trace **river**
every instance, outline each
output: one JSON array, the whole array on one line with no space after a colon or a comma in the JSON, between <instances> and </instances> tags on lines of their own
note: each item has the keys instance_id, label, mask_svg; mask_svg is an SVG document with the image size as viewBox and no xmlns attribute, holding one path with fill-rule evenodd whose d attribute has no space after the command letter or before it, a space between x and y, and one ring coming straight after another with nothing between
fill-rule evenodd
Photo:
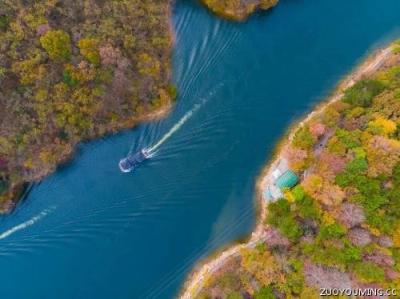
<instances>
[{"instance_id":1,"label":"river","mask_svg":"<svg viewBox=\"0 0 400 299\"><path fill-rule=\"evenodd\" d=\"M195 263L221 246L251 232L254 224L254 183L261 169L270 157L275 144L291 123L305 114L328 95L337 82L373 50L400 36L400 1L396 0L282 0L276 8L268 12L255 14L247 23L240 24L223 21L215 17L194 1L179 0L174 7L173 17L176 39L173 55L173 77L179 92L178 101L166 119L143 124L131 130L82 144L73 160L36 186L11 215L0 218L0 297L6 299L137 298L173 298ZM119 159L130 151L155 145L166 133L169 137L158 148L154 157L130 174L122 174L117 167Z\"/></svg>"}]
</instances>

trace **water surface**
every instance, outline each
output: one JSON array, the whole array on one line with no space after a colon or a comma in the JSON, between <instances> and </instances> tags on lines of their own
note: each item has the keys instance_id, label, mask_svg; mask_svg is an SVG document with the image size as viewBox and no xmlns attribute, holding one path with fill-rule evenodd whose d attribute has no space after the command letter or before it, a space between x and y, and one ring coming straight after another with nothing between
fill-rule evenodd
<instances>
[{"instance_id":1,"label":"water surface","mask_svg":"<svg viewBox=\"0 0 400 299\"><path fill-rule=\"evenodd\" d=\"M371 51L400 35L400 1L396 0L284 0L270 12L257 14L243 25L218 20L195 2L180 0L174 8L173 21L176 32L176 43L173 56L173 74L180 96L171 114L163 120L144 124L134 129L81 145L74 160L33 188L26 200L9 216L0 218L0 298L39 298L172 298L177 292L185 276L198 260L222 245L250 232L254 223L253 197L255 180L263 165L267 161L275 143L292 121L302 116L327 95L341 77L347 73ZM174 134L159 147L156 156L133 173L126 175L118 171L117 162L129 151L156 144L189 110L200 106Z\"/></svg>"}]
</instances>

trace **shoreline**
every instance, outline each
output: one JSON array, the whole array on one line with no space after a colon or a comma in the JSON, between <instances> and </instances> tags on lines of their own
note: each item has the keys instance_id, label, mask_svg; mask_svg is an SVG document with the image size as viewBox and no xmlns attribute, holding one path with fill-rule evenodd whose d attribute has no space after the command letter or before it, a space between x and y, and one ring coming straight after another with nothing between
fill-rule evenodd
<instances>
[{"instance_id":1,"label":"shoreline","mask_svg":"<svg viewBox=\"0 0 400 299\"><path fill-rule=\"evenodd\" d=\"M364 59L347 75L339 82L327 98L315 106L315 108L299 120L294 120L273 150L272 156L267 163L262 169L256 180L255 189L255 204L257 209L261 209L261 211L256 210L256 223L254 228L248 238L248 242L227 246L227 248L219 250L202 261L199 262L188 275L178 295L178 298L185 299L195 298L200 292L207 281L211 276L225 265L228 261L237 256L242 248L250 248L263 240L264 221L266 216L266 211L267 203L262 194L263 189L274 168L283 158L281 151L292 139L297 128L301 127L317 115L323 112L326 107L340 100L343 96L345 90L351 87L358 81L369 76L383 67L393 54L393 44L391 43L387 47L378 49L371 53Z\"/></svg>"},{"instance_id":2,"label":"shoreline","mask_svg":"<svg viewBox=\"0 0 400 299\"><path fill-rule=\"evenodd\" d=\"M77 145L81 143L89 142L103 136L113 135L126 130L135 128L139 124L160 119L166 116L170 112L173 105L173 101L169 101L169 102L153 111L133 119L125 121L114 127L107 128L106 132L97 134L86 139L80 140L71 146L72 151L65 156L61 158L59 162L55 164L55 169L45 174L37 181L27 181L21 182L12 186L9 192L9 199L0 205L0 216L10 214L17 206L20 203L25 199L26 191L28 187L40 181L56 171L58 167L62 166L70 162L74 159Z\"/></svg>"}]
</instances>

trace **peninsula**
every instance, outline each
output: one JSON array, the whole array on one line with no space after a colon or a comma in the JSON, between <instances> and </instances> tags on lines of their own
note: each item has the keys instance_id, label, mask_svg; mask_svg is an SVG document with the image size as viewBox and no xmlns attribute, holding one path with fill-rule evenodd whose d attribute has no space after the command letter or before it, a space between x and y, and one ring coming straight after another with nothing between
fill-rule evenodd
<instances>
[{"instance_id":1,"label":"peninsula","mask_svg":"<svg viewBox=\"0 0 400 299\"><path fill-rule=\"evenodd\" d=\"M238 21L242 21L246 19L250 14L257 10L266 10L271 8L278 4L278 0L217 0L203 0L203 3L212 11L218 15L231 20Z\"/></svg>"},{"instance_id":2,"label":"peninsula","mask_svg":"<svg viewBox=\"0 0 400 299\"><path fill-rule=\"evenodd\" d=\"M261 210L258 223L248 242L236 245L199 265L189 277L179 297L186 298L319 298L321 289L352 289L361 291L383 289L400 289L400 96L400 42L396 42L387 48L376 52L343 81L338 86L332 97L290 130L278 147L274 161L266 166L257 184L257 196Z\"/></svg>"},{"instance_id":3,"label":"peninsula","mask_svg":"<svg viewBox=\"0 0 400 299\"><path fill-rule=\"evenodd\" d=\"M79 142L131 127L138 123L161 115L168 110L176 96L176 91L170 80L170 57L173 35L170 23L172 1L139 0L84 0L80 1L64 0L22 1L4 0L0 5L0 214L11 210L27 185L41 180L70 158ZM204 3L216 13L236 20L243 19L257 8L265 9L275 4L276 0L240 1L215 0Z\"/></svg>"}]
</instances>

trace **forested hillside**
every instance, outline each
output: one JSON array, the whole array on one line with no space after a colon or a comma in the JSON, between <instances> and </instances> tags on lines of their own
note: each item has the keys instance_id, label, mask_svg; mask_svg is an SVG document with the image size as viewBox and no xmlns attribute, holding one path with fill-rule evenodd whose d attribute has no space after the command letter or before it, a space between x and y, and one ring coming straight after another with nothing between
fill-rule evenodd
<instances>
[{"instance_id":1,"label":"forested hillside","mask_svg":"<svg viewBox=\"0 0 400 299\"><path fill-rule=\"evenodd\" d=\"M381 288L400 288L400 56L400 43L398 42L389 63L371 77L363 78L345 91L342 99L330 104L294 132L294 137L282 150L281 155L289 161L290 166L301 178L301 183L291 190L285 190L283 198L268 204L263 226L264 240L254 248L245 248L233 258L208 281L199 298L319 298L320 288L354 289Z\"/></svg>"},{"instance_id":2,"label":"forested hillside","mask_svg":"<svg viewBox=\"0 0 400 299\"><path fill-rule=\"evenodd\" d=\"M25 182L37 181L54 170L58 163L70 157L75 145L80 141L122 128L131 127L141 118L167 105L175 95L175 89L169 84L171 36L170 27L170 2L157 0L45 0L41 1L25 0L1 0L0 5L0 203L5 211L12 206L12 201Z\"/></svg>"}]
</instances>

